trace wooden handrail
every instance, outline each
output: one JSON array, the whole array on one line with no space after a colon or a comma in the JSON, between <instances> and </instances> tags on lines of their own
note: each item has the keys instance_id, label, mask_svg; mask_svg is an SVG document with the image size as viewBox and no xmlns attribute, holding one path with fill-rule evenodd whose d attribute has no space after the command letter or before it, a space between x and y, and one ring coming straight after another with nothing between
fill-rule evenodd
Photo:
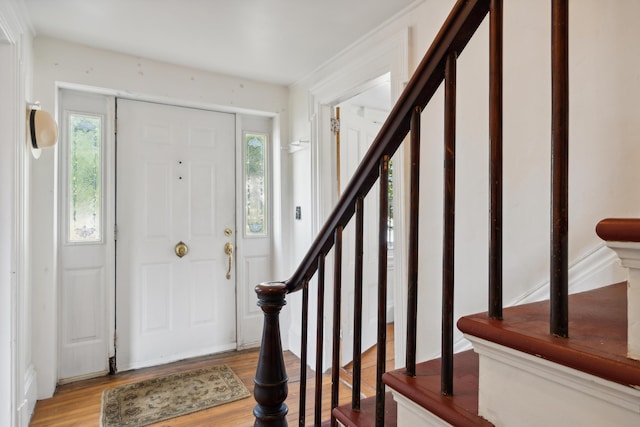
<instances>
[{"instance_id":1,"label":"wooden handrail","mask_svg":"<svg viewBox=\"0 0 640 427\"><path fill-rule=\"evenodd\" d=\"M334 230L339 226L345 226L355 211L355 202L358 197L366 195L378 178L379 160L385 155L393 156L409 131L412 110L417 107L423 109L432 97L444 78L445 61L449 52L461 52L469 41L489 10L490 0L458 0L425 56L419 65L360 164L335 207L296 270L290 278L284 282L289 293L299 290L303 282L310 279L316 271L318 255L327 253L332 247Z\"/></svg>"}]
</instances>

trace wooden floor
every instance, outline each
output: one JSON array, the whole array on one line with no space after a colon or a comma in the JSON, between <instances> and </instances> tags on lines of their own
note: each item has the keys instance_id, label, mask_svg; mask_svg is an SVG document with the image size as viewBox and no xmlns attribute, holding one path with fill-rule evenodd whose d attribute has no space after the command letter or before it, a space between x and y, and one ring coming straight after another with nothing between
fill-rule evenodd
<instances>
[{"instance_id":1,"label":"wooden floor","mask_svg":"<svg viewBox=\"0 0 640 427\"><path fill-rule=\"evenodd\" d=\"M53 427L100 426L101 396L103 390L120 385L177 372L223 363L228 365L251 391L253 391L253 380L258 358L258 349L195 358L156 367L135 370L59 386L52 398L37 402L30 426L35 427L49 426ZM253 426L254 419L252 411L256 403L252 397L151 425L157 427L248 426ZM285 361L289 382L289 394L286 402L289 407L288 421L290 425L298 425L300 368L299 359L290 352L284 352ZM368 350L363 357L363 380L362 393L366 394L375 384L375 351ZM312 424L313 420L314 372L307 370L307 424ZM323 409L323 420L329 419L330 385L330 374L324 374L323 379L323 401L327 402ZM351 398L350 389L342 375L343 380L340 384L339 399L341 404L349 402ZM393 342L393 328L390 326L391 336L387 335L388 341ZM393 360L387 363L388 368L393 368Z\"/></svg>"}]
</instances>

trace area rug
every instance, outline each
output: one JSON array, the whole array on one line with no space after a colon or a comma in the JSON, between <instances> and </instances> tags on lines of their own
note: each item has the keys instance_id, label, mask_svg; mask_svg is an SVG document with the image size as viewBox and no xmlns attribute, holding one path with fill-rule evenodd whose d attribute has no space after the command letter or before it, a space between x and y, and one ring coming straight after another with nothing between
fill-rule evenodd
<instances>
[{"instance_id":1,"label":"area rug","mask_svg":"<svg viewBox=\"0 0 640 427\"><path fill-rule=\"evenodd\" d=\"M249 397L250 393L242 382L227 365L216 365L211 367L198 369L111 388L104 391L102 397L101 427L139 427Z\"/></svg>"}]
</instances>

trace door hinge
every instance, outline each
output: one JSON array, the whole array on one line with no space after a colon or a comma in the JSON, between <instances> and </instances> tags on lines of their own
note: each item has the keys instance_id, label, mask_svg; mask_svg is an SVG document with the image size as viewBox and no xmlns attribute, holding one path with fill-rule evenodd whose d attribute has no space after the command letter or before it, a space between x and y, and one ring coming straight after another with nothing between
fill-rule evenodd
<instances>
[{"instance_id":1,"label":"door hinge","mask_svg":"<svg viewBox=\"0 0 640 427\"><path fill-rule=\"evenodd\" d=\"M114 241L117 241L118 239L118 228L117 224L114 224Z\"/></svg>"},{"instance_id":2,"label":"door hinge","mask_svg":"<svg viewBox=\"0 0 640 427\"><path fill-rule=\"evenodd\" d=\"M339 132L340 130L340 120L337 118L331 118L331 122L330 127L331 125L331 131L335 134Z\"/></svg>"}]
</instances>

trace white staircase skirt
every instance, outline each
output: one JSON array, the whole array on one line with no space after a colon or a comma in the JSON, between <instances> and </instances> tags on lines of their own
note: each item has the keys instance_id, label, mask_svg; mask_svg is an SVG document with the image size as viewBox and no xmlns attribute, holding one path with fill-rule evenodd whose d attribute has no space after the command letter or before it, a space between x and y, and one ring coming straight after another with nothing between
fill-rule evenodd
<instances>
[{"instance_id":1,"label":"white staircase skirt","mask_svg":"<svg viewBox=\"0 0 640 427\"><path fill-rule=\"evenodd\" d=\"M628 343L627 356L633 359L640 360L640 242L623 242L607 241L606 243L609 248L613 249L621 260L622 266L628 269L627 307L628 325Z\"/></svg>"},{"instance_id":2,"label":"white staircase skirt","mask_svg":"<svg viewBox=\"0 0 640 427\"><path fill-rule=\"evenodd\" d=\"M498 426L534 427L543 426L619 426L640 426L640 390L602 379L598 377L570 368L469 335L465 335L472 343L479 356L479 415Z\"/></svg>"},{"instance_id":3,"label":"white staircase skirt","mask_svg":"<svg viewBox=\"0 0 640 427\"><path fill-rule=\"evenodd\" d=\"M451 427L453 426L432 413L426 410L400 393L392 390L393 397L397 404L397 427Z\"/></svg>"}]
</instances>

